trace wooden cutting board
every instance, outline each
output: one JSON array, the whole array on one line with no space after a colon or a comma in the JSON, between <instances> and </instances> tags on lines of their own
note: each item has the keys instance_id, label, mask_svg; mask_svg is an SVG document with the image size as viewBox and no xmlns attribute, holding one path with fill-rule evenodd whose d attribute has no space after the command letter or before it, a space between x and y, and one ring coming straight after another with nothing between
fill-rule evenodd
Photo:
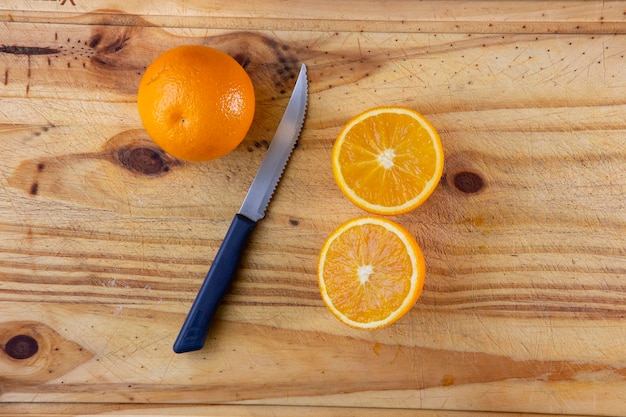
<instances>
[{"instance_id":1,"label":"wooden cutting board","mask_svg":"<svg viewBox=\"0 0 626 417\"><path fill-rule=\"evenodd\" d=\"M59 0L1 1L0 7L0 413L51 415L353 415L472 416L507 413L626 415L626 237L626 56L626 5L612 1L411 2L301 1L158 2ZM406 317L385 330L363 332L345 327L332 317L319 298L316 280L317 253L325 238L340 223L363 214L346 200L334 184L329 156L336 135L349 117L377 105L406 105L425 114L441 134L446 156L443 181L428 201L412 213L392 218L413 232L424 251L428 273L422 298ZM145 136L136 109L135 92L144 69L160 52L181 44L208 44L234 55L251 75L257 92L257 112L249 136L235 152L212 163L185 163L164 154ZM237 276L201 351L177 356L170 348L216 251L266 151L288 99L300 63L309 67L310 97L303 133L264 219L255 230Z\"/></svg>"}]
</instances>

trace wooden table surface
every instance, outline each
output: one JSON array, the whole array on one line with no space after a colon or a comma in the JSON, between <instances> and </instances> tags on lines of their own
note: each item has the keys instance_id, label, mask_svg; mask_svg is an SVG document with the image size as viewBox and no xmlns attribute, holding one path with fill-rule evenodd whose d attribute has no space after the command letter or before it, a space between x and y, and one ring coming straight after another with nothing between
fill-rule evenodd
<instances>
[{"instance_id":1,"label":"wooden table surface","mask_svg":"<svg viewBox=\"0 0 626 417\"><path fill-rule=\"evenodd\" d=\"M0 0L0 415L78 415L439 416L626 415L626 3L617 1L271 1ZM408 316L383 331L358 331L340 324L323 306L316 283L316 259L324 238L343 221L364 214L344 198L331 177L330 152L336 135L349 117L377 105L406 105L426 114L441 135L446 154L443 181L427 202L412 213L392 218L413 232L424 251L428 271L423 295ZM246 67L256 87L257 110L251 131L239 149L210 163L184 163L162 153L145 135L136 108L136 90L144 69L161 52L181 44L208 44L232 54ZM309 66L309 107L302 135L264 219L254 232L235 281L201 351L176 356L171 347L200 284L266 150L287 102L300 62Z\"/></svg>"}]
</instances>

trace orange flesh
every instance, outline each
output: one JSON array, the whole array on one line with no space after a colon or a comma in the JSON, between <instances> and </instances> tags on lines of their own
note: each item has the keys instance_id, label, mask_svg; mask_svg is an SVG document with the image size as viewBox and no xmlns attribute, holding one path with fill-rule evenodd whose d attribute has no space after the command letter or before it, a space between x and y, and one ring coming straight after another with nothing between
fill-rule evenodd
<instances>
[{"instance_id":1,"label":"orange flesh","mask_svg":"<svg viewBox=\"0 0 626 417\"><path fill-rule=\"evenodd\" d=\"M435 176L437 160L429 132L414 118L403 114L385 114L385 117L370 117L353 126L346 136L339 158L342 174L346 183L360 198L374 204L391 207L404 204L407 200L407 196L417 196L425 189L428 182Z\"/></svg>"},{"instance_id":2,"label":"orange flesh","mask_svg":"<svg viewBox=\"0 0 626 417\"><path fill-rule=\"evenodd\" d=\"M366 224L359 227L350 228L334 240L328 248L322 272L326 291L334 306L339 312L355 322L366 323L386 320L393 313L399 310L409 295L414 268L405 244L398 236L381 226L373 224ZM414 297L413 303L417 298L419 292Z\"/></svg>"}]
</instances>

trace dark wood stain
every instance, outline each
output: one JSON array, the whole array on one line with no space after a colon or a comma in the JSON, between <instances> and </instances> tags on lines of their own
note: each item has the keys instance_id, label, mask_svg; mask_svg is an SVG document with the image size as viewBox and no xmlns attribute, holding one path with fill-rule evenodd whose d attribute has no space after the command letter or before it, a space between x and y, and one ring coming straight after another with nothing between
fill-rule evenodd
<instances>
[{"instance_id":1,"label":"dark wood stain","mask_svg":"<svg viewBox=\"0 0 626 417\"><path fill-rule=\"evenodd\" d=\"M25 335L21 334L13 337L6 343L4 349L7 355L15 359L21 360L29 358L33 356L37 353L39 348L37 340L29 335Z\"/></svg>"},{"instance_id":2,"label":"dark wood stain","mask_svg":"<svg viewBox=\"0 0 626 417\"><path fill-rule=\"evenodd\" d=\"M475 193L481 190L484 186L484 181L481 176L475 173L471 172L464 171L456 174L453 179L453 182L456 188L460 191L468 194Z\"/></svg>"},{"instance_id":3,"label":"dark wood stain","mask_svg":"<svg viewBox=\"0 0 626 417\"><path fill-rule=\"evenodd\" d=\"M4 53L18 55L25 55L29 56L36 55L46 55L57 54L60 50L55 48L41 47L34 47L14 45L2 45L0 48L0 53Z\"/></svg>"},{"instance_id":4,"label":"dark wood stain","mask_svg":"<svg viewBox=\"0 0 626 417\"><path fill-rule=\"evenodd\" d=\"M119 160L126 169L141 174L150 176L153 175L158 175L170 171L163 157L163 152L155 149L144 147L130 148L121 148L118 152L118 156Z\"/></svg>"}]
</instances>

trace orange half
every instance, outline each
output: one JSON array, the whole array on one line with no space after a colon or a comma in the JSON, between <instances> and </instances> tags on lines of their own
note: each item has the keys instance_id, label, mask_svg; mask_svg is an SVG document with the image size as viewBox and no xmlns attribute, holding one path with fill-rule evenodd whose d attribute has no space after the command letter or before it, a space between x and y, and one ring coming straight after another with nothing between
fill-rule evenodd
<instances>
[{"instance_id":1,"label":"orange half","mask_svg":"<svg viewBox=\"0 0 626 417\"><path fill-rule=\"evenodd\" d=\"M444 157L441 141L437 131L424 116L412 109L404 107L377 107L368 110L355 117L346 124L338 136L333 147L332 160L333 175L343 194L356 206L371 213L386 215L399 215L415 209L429 197L439 183L443 171Z\"/></svg>"},{"instance_id":2,"label":"orange half","mask_svg":"<svg viewBox=\"0 0 626 417\"><path fill-rule=\"evenodd\" d=\"M318 280L321 296L328 309L342 322L353 327L363 329L374 329L387 326L404 316L414 305L422 292L425 274L425 263L423 255L414 237L400 225L385 218L368 216L350 220L339 227L327 238L320 252L318 263Z\"/></svg>"}]
</instances>

